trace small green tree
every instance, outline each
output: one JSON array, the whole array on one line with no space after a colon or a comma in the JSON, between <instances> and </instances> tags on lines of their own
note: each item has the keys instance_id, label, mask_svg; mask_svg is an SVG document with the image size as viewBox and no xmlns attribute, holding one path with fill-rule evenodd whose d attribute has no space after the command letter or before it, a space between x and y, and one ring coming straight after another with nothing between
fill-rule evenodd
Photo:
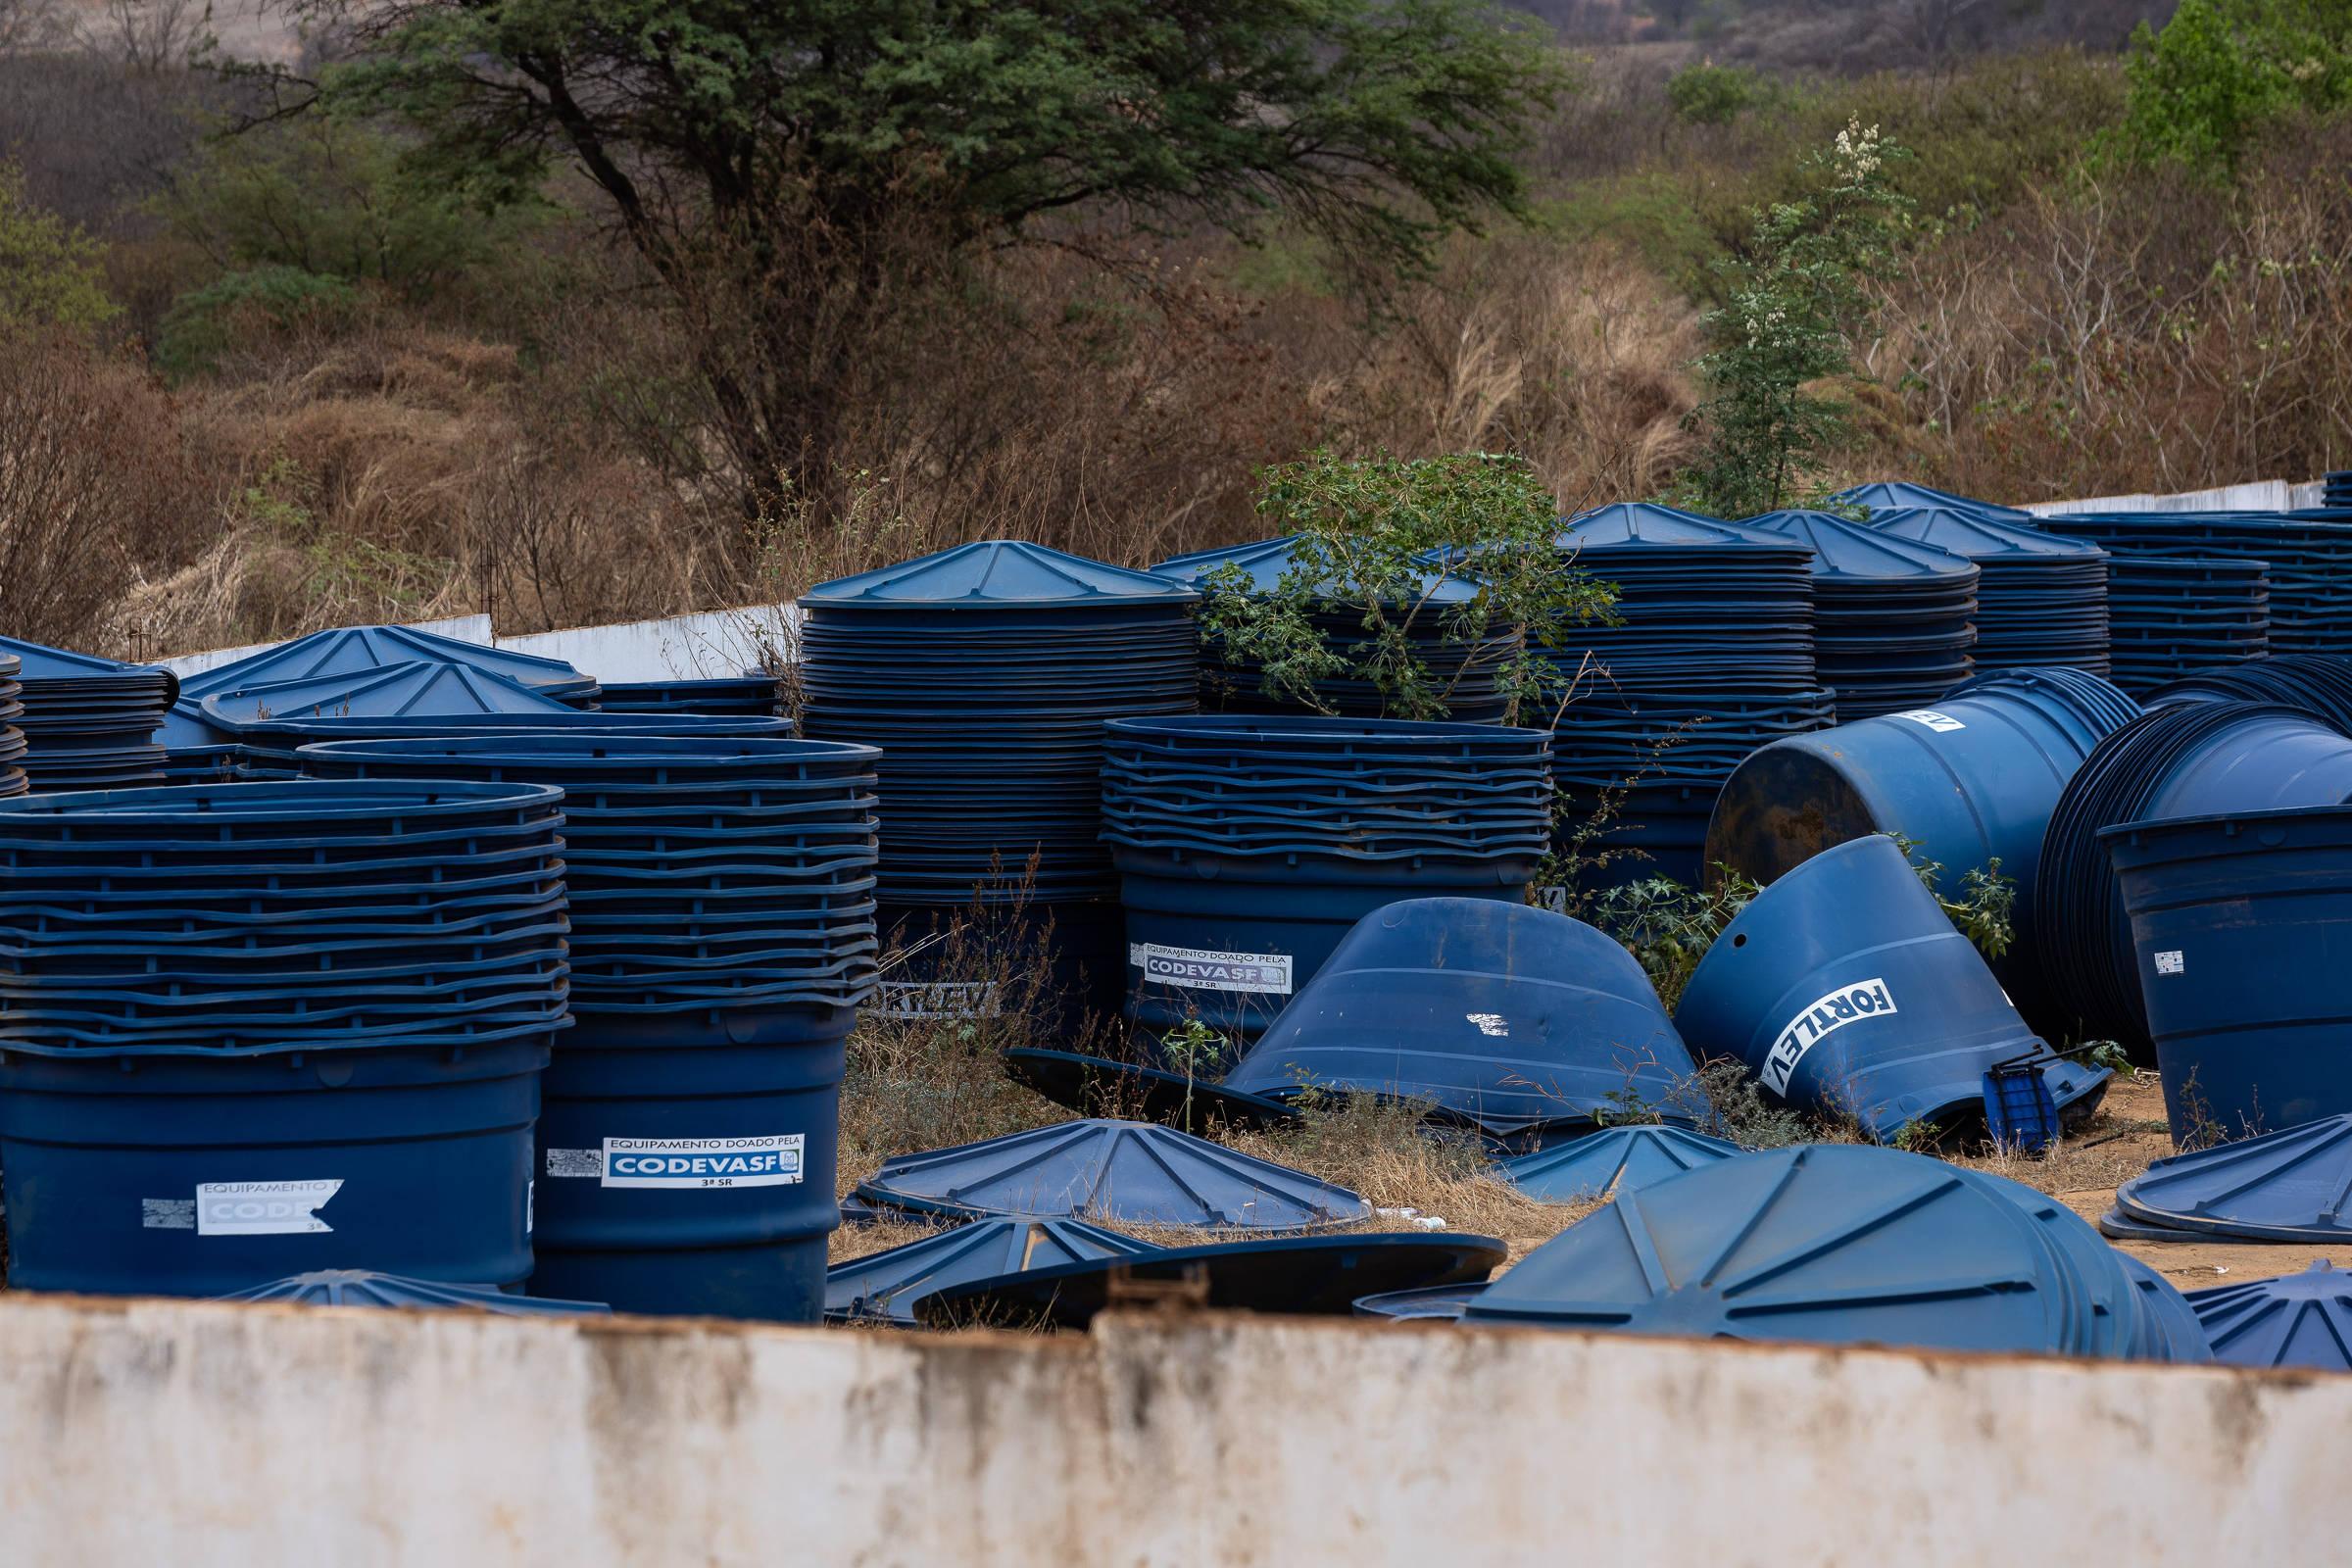
<instances>
[{"instance_id":1,"label":"small green tree","mask_svg":"<svg viewBox=\"0 0 2352 1568\"><path fill-rule=\"evenodd\" d=\"M1666 82L1667 101L1677 118L1690 123L1718 125L1733 123L1742 112L1767 102L1774 96L1772 85L1751 69L1736 65L1720 66L1708 59L1676 72Z\"/></svg>"},{"instance_id":2,"label":"small green tree","mask_svg":"<svg viewBox=\"0 0 2352 1568\"><path fill-rule=\"evenodd\" d=\"M172 226L225 270L275 269L351 281L380 282L413 295L431 293L489 261L540 213L533 205L510 205L490 213L461 184L426 180L403 164L403 143L377 129L337 117L315 115L207 140L176 172L157 205Z\"/></svg>"},{"instance_id":3,"label":"small green tree","mask_svg":"<svg viewBox=\"0 0 2352 1568\"><path fill-rule=\"evenodd\" d=\"M1607 614L1613 595L1564 562L1555 544L1558 503L1521 458L1474 453L1416 460L1343 460L1326 448L1298 463L1262 469L1258 513L1298 538L1274 589L1262 591L1236 565L1206 575L1200 618L1204 644L1232 663L1261 666L1264 695L1328 710L1317 685L1343 675L1372 684L1391 717L1443 718L1455 686L1474 669L1492 674L1511 723L1550 724L1543 700L1565 689L1571 676L1544 655L1577 623ZM1425 657L1432 623L1462 659L1453 668L1432 668ZM1317 621L1338 612L1352 621L1361 638L1337 644ZM1448 576L1475 591L1441 605L1436 590ZM1488 645L1498 637L1514 641L1489 663Z\"/></svg>"},{"instance_id":4,"label":"small green tree","mask_svg":"<svg viewBox=\"0 0 2352 1568\"><path fill-rule=\"evenodd\" d=\"M1887 167L1910 154L1858 120L1803 164L1808 193L1758 213L1747 253L1724 265L1731 298L1702 323L1716 347L1695 365L1708 396L1687 421L1707 436L1705 456L1677 478L1676 498L1699 511L1734 518L1774 511L1803 497L1823 459L1843 444L1849 433L1845 403L1814 389L1815 382L1851 372L1851 335L1867 315L1866 281L1882 272L1912 204L1888 185Z\"/></svg>"},{"instance_id":5,"label":"small green tree","mask_svg":"<svg viewBox=\"0 0 2352 1568\"><path fill-rule=\"evenodd\" d=\"M2179 160L2225 177L2232 172L2265 126L2290 112L2332 113L2352 102L2352 7L2340 0L2184 0L2160 33L2140 24L2124 66L2131 91L2120 145L2130 156L2144 160Z\"/></svg>"},{"instance_id":6,"label":"small green tree","mask_svg":"<svg viewBox=\"0 0 2352 1568\"><path fill-rule=\"evenodd\" d=\"M22 171L14 162L0 161L0 323L56 326L87 330L115 318L120 309L106 292L100 246L74 225L37 206L31 199Z\"/></svg>"}]
</instances>

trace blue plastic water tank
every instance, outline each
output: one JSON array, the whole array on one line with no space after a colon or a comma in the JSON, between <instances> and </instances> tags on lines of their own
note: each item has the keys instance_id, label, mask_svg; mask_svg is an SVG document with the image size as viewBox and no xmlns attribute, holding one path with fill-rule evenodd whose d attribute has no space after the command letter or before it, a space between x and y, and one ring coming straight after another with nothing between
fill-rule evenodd
<instances>
[{"instance_id":1,"label":"blue plastic water tank","mask_svg":"<svg viewBox=\"0 0 2352 1568\"><path fill-rule=\"evenodd\" d=\"M1883 532L1938 548L1976 563L1980 569L1971 664L1979 675L2013 668L2075 667L2105 677L2109 670L2108 555L2093 543L2050 533L2022 523L1952 506L1922 506L1874 511L1870 525Z\"/></svg>"},{"instance_id":2,"label":"blue plastic water tank","mask_svg":"<svg viewBox=\"0 0 2352 1568\"><path fill-rule=\"evenodd\" d=\"M1766 888L1716 939L1683 993L1675 1022L1695 1056L1740 1059L1756 1077L1767 1100L1832 1115L1852 1115L1873 1138L1890 1141L1908 1122L1938 1127L1982 1114L1982 1074L1988 1066L2049 1052L2011 1004L1976 948L1958 932L1891 839L1874 834L1827 849ZM2102 1090L2108 1072L2053 1061L2043 1070L2061 1109Z\"/></svg>"},{"instance_id":3,"label":"blue plastic water tank","mask_svg":"<svg viewBox=\"0 0 2352 1568\"><path fill-rule=\"evenodd\" d=\"M2104 739L2067 786L2051 815L2035 875L2032 939L2054 1004L2079 1038L2118 1040L2143 1059L2153 1059L2132 931L2101 831L2127 822L2334 804L2352 797L2352 740L2316 714L2258 705L2210 702L2156 709Z\"/></svg>"},{"instance_id":4,"label":"blue plastic water tank","mask_svg":"<svg viewBox=\"0 0 2352 1568\"><path fill-rule=\"evenodd\" d=\"M179 692L177 679L169 670L78 654L0 636L0 655L14 657L21 711L13 719L26 745L18 760L33 789L47 792L129 788L160 783L164 751L155 734Z\"/></svg>"},{"instance_id":5,"label":"blue plastic water tank","mask_svg":"<svg viewBox=\"0 0 2352 1568\"><path fill-rule=\"evenodd\" d=\"M2322 807L2127 823L2099 835L2115 866L2132 939L2132 959L2175 1138L2182 1142L2275 1131L2352 1111L2352 1054L2345 1051L2346 930L2352 927L2352 808Z\"/></svg>"},{"instance_id":6,"label":"blue plastic water tank","mask_svg":"<svg viewBox=\"0 0 2352 1568\"><path fill-rule=\"evenodd\" d=\"M1955 889L1966 872L1998 869L2016 884L2015 942L1992 966L2015 1004L2031 1021L2052 1016L2034 944L2036 875L2044 833L2068 782L2103 738L2138 714L2137 705L2104 680L2077 669L2015 670L1970 681L1924 709L1871 718L1773 743L1744 760L1726 783L1709 827L1707 859L1767 885L1826 848L1873 833L1896 834L1916 845L1916 858L1942 863L1945 887Z\"/></svg>"}]
</instances>

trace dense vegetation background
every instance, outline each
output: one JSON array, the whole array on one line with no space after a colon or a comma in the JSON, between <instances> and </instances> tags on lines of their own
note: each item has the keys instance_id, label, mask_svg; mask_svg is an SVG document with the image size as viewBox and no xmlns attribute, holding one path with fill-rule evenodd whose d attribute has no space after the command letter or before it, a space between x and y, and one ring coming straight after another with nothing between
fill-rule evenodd
<instances>
[{"instance_id":1,"label":"dense vegetation background","mask_svg":"<svg viewBox=\"0 0 2352 1568\"><path fill-rule=\"evenodd\" d=\"M1874 128L1911 155L1888 164L1890 243L1859 264L1819 391L1845 418L1803 474L1807 486L1902 473L2002 501L2186 487L2352 466L2352 5L2333 0L1535 0L1502 21L1450 0L1201 0L1183 15L1131 0L1018 5L416 0L234 20L185 0L0 0L0 617L12 633L135 656L258 640L349 620L489 612L511 632L775 599L810 580L971 538L1014 534L1131 564L1254 534L1253 470L1308 453L1515 452L1568 508L1669 491L1720 452L1712 385L1773 205L1804 201L1838 134Z\"/></svg>"}]
</instances>

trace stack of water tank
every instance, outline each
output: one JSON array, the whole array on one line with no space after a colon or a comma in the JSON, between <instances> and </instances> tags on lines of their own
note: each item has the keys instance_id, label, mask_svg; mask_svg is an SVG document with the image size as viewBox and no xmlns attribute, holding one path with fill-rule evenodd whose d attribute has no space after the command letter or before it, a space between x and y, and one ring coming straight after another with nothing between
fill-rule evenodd
<instances>
[{"instance_id":1,"label":"stack of water tank","mask_svg":"<svg viewBox=\"0 0 2352 1568\"><path fill-rule=\"evenodd\" d=\"M14 719L26 744L20 763L33 791L63 791L122 788L163 782L164 749L153 740L178 691L175 677L163 668L122 662L0 637L0 654L15 656L22 712Z\"/></svg>"},{"instance_id":2,"label":"stack of water tank","mask_svg":"<svg viewBox=\"0 0 2352 1568\"><path fill-rule=\"evenodd\" d=\"M2093 544L1951 507L1916 507L1874 512L1870 524L1881 532L1937 548L1975 563L1980 567L1972 662L1979 674L2013 668L2074 667L2108 674L2108 555Z\"/></svg>"},{"instance_id":3,"label":"stack of water tank","mask_svg":"<svg viewBox=\"0 0 2352 1568\"><path fill-rule=\"evenodd\" d=\"M1586 894L1659 875L1696 886L1707 823L1724 779L1756 747L1832 722L1834 696L1815 675L1812 557L1807 545L1648 503L1607 506L1569 520L1556 541L1573 568L1615 591L1614 624L1587 623L1544 651L1569 690L1546 719L1553 731L1553 770L1560 792L1558 835L1571 880Z\"/></svg>"},{"instance_id":4,"label":"stack of water tank","mask_svg":"<svg viewBox=\"0 0 2352 1568\"><path fill-rule=\"evenodd\" d=\"M2263 577L2264 642L2271 653L2352 654L2352 518L2337 513L2132 513L2064 514L2041 519L2046 529L2095 541L2117 558L2118 580L2111 594L2122 592L2126 568L2144 574L2146 593L2169 601L2193 629L2204 625L2195 612L2229 604L2232 627L2249 624L2243 612L2256 571ZM2185 576L2188 562L2235 568L2228 575ZM2137 557L2183 563L2168 577L2161 568L2139 565Z\"/></svg>"},{"instance_id":5,"label":"stack of water tank","mask_svg":"<svg viewBox=\"0 0 2352 1568\"><path fill-rule=\"evenodd\" d=\"M744 717L770 717L779 711L780 693L777 678L762 671L752 671L740 676L630 682L604 682L595 707L601 712L673 712Z\"/></svg>"},{"instance_id":6,"label":"stack of water tank","mask_svg":"<svg viewBox=\"0 0 2352 1568\"><path fill-rule=\"evenodd\" d=\"M561 787L565 802L573 1027L557 1045L539 1130L536 1295L606 1301L621 1309L814 1321L821 1308L825 1238L838 1219L832 1177L846 1036L875 984L876 753L869 747L799 740L630 738L536 732L514 736L319 744L301 753L305 768L319 776L386 781L453 779Z\"/></svg>"},{"instance_id":7,"label":"stack of water tank","mask_svg":"<svg viewBox=\"0 0 2352 1568\"><path fill-rule=\"evenodd\" d=\"M1101 786L1101 825L1120 870L1127 941L1127 1014L1149 1040L1165 1038L1196 1018L1224 1041L1253 1041L1363 915L1396 900L1441 895L1522 901L1546 848L1550 816L1549 735L1545 731L1496 726L1369 719L1200 714L1112 721Z\"/></svg>"},{"instance_id":8,"label":"stack of water tank","mask_svg":"<svg viewBox=\"0 0 2352 1568\"><path fill-rule=\"evenodd\" d=\"M515 1286L528 1274L533 1122L552 1037L568 1022L562 792L542 786L367 780L30 795L0 803L0 1140L14 1286L54 1291L216 1295L320 1268L367 1267L447 1283Z\"/></svg>"},{"instance_id":9,"label":"stack of water tank","mask_svg":"<svg viewBox=\"0 0 2352 1568\"><path fill-rule=\"evenodd\" d=\"M1054 1011L1074 1027L1091 1011L1114 1009L1121 961L1115 877L1099 820L1104 720L1128 715L1189 713L1196 708L1195 589L1165 577L1133 572L1032 544L990 540L819 586L803 595L803 731L810 737L879 745L883 817L879 889L886 945L921 954L954 950L937 938L963 913L1029 929L1054 951L1027 956L1022 966L1051 965ZM905 970L908 985L956 987L958 977L924 970L920 954ZM893 1000L919 1007L930 992L904 992Z\"/></svg>"},{"instance_id":10,"label":"stack of water tank","mask_svg":"<svg viewBox=\"0 0 2352 1568\"><path fill-rule=\"evenodd\" d=\"M1970 675L1979 569L1973 563L1940 549L1881 532L1861 523L1818 512L1788 511L1746 519L1740 526L1799 540L1813 550L1815 665L1824 684L1836 691L1837 715L1841 722L1922 707Z\"/></svg>"},{"instance_id":11,"label":"stack of water tank","mask_svg":"<svg viewBox=\"0 0 2352 1568\"><path fill-rule=\"evenodd\" d=\"M20 664L16 655L0 655L0 800L26 793L30 787L22 764L28 744L16 721L22 717L21 686L16 677Z\"/></svg>"}]
</instances>

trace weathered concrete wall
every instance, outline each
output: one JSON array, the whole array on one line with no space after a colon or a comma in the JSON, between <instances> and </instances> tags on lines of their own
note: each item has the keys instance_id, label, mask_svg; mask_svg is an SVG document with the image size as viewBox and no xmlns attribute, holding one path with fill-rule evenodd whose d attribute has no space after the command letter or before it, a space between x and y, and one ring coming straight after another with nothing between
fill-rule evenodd
<instances>
[{"instance_id":1,"label":"weathered concrete wall","mask_svg":"<svg viewBox=\"0 0 2352 1568\"><path fill-rule=\"evenodd\" d=\"M1092 1338L925 1337L623 1320L567 1322L25 1297L0 1298L0 1547L23 1564L333 1565L909 1565L1052 1564L1058 1568L1465 1564L1927 1565L2024 1561L2159 1565L2334 1560L2352 1529L2352 1379L1231 1317L1108 1320Z\"/></svg>"},{"instance_id":2,"label":"weathered concrete wall","mask_svg":"<svg viewBox=\"0 0 2352 1568\"><path fill-rule=\"evenodd\" d=\"M2288 511L2318 508L2325 503L2325 482L2290 483L2284 480L2268 480L2191 492L2107 496L2030 505L2023 510L2046 516L2084 513L2167 513L2214 511Z\"/></svg>"}]
</instances>

